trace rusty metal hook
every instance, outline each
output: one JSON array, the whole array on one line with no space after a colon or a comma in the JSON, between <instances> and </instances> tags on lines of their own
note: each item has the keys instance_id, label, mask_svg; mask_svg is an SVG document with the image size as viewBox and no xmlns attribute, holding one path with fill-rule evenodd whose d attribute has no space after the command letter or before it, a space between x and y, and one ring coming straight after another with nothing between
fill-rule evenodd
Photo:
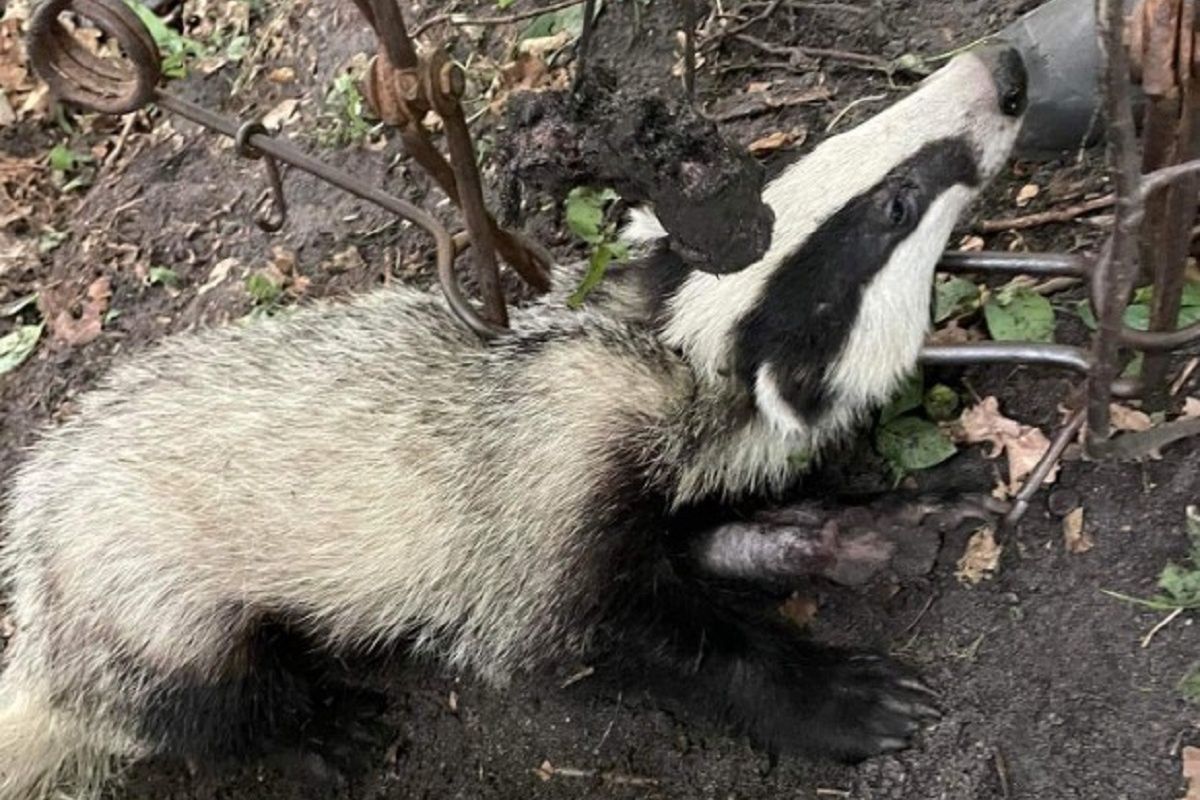
<instances>
[{"instance_id":1,"label":"rusty metal hook","mask_svg":"<svg viewBox=\"0 0 1200 800\"><path fill-rule=\"evenodd\" d=\"M280 169L275 159L249 143L249 138L255 134L270 136L269 132L260 121L248 121L240 126L235 135L235 146L239 155L248 159L263 159L269 186L269 196L273 213L262 210L256 215L255 222L260 229L269 233L274 233L281 229L286 222L288 210L286 199L283 190Z\"/></svg>"}]
</instances>

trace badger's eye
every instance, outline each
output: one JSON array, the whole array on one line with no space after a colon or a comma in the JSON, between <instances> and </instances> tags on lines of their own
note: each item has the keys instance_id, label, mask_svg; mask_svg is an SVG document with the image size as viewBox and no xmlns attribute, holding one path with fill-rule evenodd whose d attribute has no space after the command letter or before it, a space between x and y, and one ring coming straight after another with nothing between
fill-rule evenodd
<instances>
[{"instance_id":1,"label":"badger's eye","mask_svg":"<svg viewBox=\"0 0 1200 800\"><path fill-rule=\"evenodd\" d=\"M915 223L918 212L916 198L912 192L902 189L891 196L887 203L886 212L889 223L895 228L901 229L910 227Z\"/></svg>"}]
</instances>

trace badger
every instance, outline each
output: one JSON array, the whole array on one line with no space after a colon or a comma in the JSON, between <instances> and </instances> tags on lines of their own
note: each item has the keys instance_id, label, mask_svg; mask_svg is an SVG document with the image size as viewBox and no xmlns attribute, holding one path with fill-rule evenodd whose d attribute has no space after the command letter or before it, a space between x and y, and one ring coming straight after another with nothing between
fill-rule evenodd
<instances>
[{"instance_id":1,"label":"badger","mask_svg":"<svg viewBox=\"0 0 1200 800\"><path fill-rule=\"evenodd\" d=\"M933 272L959 216L1011 154L1025 105L1025 71L1017 51L996 44L957 56L889 109L816 147L770 182L763 197L775 214L772 243L761 260L732 275L689 270L648 216L635 225L632 238L655 240L645 258L614 271L590 303L573 310L557 294L513 312L510 332L485 342L457 323L441 296L405 287L382 288L345 303L318 303L283 317L176 336L116 367L67 422L45 433L16 472L7 493L1 575L15 627L0 680L0 800L26 800L60 792L92 798L121 766L154 754L196 761L245 750L306 701L286 662L271 657L268 627L283 624L329 654L367 651L399 642L501 688L516 672L581 658L610 659L714 712L770 752L818 754L853 761L904 747L936 710L925 686L907 669L878 654L830 648L801 635L752 592L728 590L727 580L769 584L810 574L844 555L837 540L795 538L795 528L710 523L688 509L776 494L795 482L805 460L846 434L912 371L929 322Z\"/></svg>"}]
</instances>

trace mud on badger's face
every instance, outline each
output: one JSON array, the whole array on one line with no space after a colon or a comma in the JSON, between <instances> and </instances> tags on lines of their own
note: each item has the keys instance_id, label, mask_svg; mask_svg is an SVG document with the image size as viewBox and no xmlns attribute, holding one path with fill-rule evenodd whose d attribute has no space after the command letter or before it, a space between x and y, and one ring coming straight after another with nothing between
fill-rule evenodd
<instances>
[{"instance_id":1,"label":"mud on badger's face","mask_svg":"<svg viewBox=\"0 0 1200 800\"><path fill-rule=\"evenodd\" d=\"M914 365L930 318L931 286L934 268L961 213L1006 161L1017 136L1025 106L1025 71L1020 56L1012 48L992 46L960 55L897 104L852 130L827 140L770 183L763 197L776 214L771 247L759 262L732 276L690 272L671 288L662 320L664 338L684 352L700 374L718 382L732 376L744 383L761 414L782 433L804 435L843 427L864 410L885 400Z\"/></svg>"}]
</instances>

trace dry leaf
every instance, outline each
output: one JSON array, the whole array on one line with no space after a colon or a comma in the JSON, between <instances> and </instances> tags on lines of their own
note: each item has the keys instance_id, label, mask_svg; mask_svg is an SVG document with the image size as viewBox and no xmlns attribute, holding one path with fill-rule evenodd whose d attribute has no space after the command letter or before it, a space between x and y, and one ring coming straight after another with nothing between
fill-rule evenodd
<instances>
[{"instance_id":1,"label":"dry leaf","mask_svg":"<svg viewBox=\"0 0 1200 800\"><path fill-rule=\"evenodd\" d=\"M549 36L527 38L519 42L517 46L518 54L529 55L543 57L561 49L571 42L574 37L568 30L562 30L557 33Z\"/></svg>"},{"instance_id":2,"label":"dry leaf","mask_svg":"<svg viewBox=\"0 0 1200 800\"><path fill-rule=\"evenodd\" d=\"M973 585L993 576L998 568L1002 547L996 543L994 530L988 525L976 531L969 540L963 556L958 560L955 575L961 583Z\"/></svg>"},{"instance_id":3,"label":"dry leaf","mask_svg":"<svg viewBox=\"0 0 1200 800\"><path fill-rule=\"evenodd\" d=\"M299 100L294 98L290 98L282 101L264 116L261 123L269 130L276 131L280 129L294 116L299 104Z\"/></svg>"},{"instance_id":4,"label":"dry leaf","mask_svg":"<svg viewBox=\"0 0 1200 800\"><path fill-rule=\"evenodd\" d=\"M1067 552L1075 554L1081 554L1093 548L1094 542L1090 535L1084 531L1084 510L1080 506L1067 514L1063 521L1063 540Z\"/></svg>"},{"instance_id":5,"label":"dry leaf","mask_svg":"<svg viewBox=\"0 0 1200 800\"><path fill-rule=\"evenodd\" d=\"M295 79L295 71L292 67L284 66L273 69L267 73L267 80L273 83L280 84L292 83Z\"/></svg>"},{"instance_id":6,"label":"dry leaf","mask_svg":"<svg viewBox=\"0 0 1200 800\"><path fill-rule=\"evenodd\" d=\"M764 92L772 87L774 81L753 81L747 84L744 91L747 93L751 93Z\"/></svg>"},{"instance_id":7,"label":"dry leaf","mask_svg":"<svg viewBox=\"0 0 1200 800\"><path fill-rule=\"evenodd\" d=\"M16 632L16 625L15 620L11 614L4 613L0 615L0 639L11 639Z\"/></svg>"},{"instance_id":8,"label":"dry leaf","mask_svg":"<svg viewBox=\"0 0 1200 800\"><path fill-rule=\"evenodd\" d=\"M1200 748L1188 746L1182 749L1182 773L1188 784L1188 791L1183 800L1200 800Z\"/></svg>"},{"instance_id":9,"label":"dry leaf","mask_svg":"<svg viewBox=\"0 0 1200 800\"><path fill-rule=\"evenodd\" d=\"M1015 203L1017 207L1022 208L1026 206L1035 198L1040 194L1040 187L1033 183L1028 183L1021 187L1016 196Z\"/></svg>"},{"instance_id":10,"label":"dry leaf","mask_svg":"<svg viewBox=\"0 0 1200 800\"><path fill-rule=\"evenodd\" d=\"M111 291L108 277L101 277L92 282L88 287L84 298L79 304L80 311L77 317L72 311L73 302L63 297L63 286L56 290L43 290L39 295L39 307L48 323L54 338L70 346L80 346L95 340L101 333L103 317L108 308Z\"/></svg>"},{"instance_id":11,"label":"dry leaf","mask_svg":"<svg viewBox=\"0 0 1200 800\"><path fill-rule=\"evenodd\" d=\"M975 252L982 251L985 246L985 242L982 237L975 235L966 235L960 241L958 247L959 250L967 252Z\"/></svg>"},{"instance_id":12,"label":"dry leaf","mask_svg":"<svg viewBox=\"0 0 1200 800\"><path fill-rule=\"evenodd\" d=\"M802 595L798 592L793 592L779 607L780 613L787 619L800 628L808 627L816 617L818 605L813 598Z\"/></svg>"},{"instance_id":13,"label":"dry leaf","mask_svg":"<svg viewBox=\"0 0 1200 800\"><path fill-rule=\"evenodd\" d=\"M807 137L807 131L803 129L793 129L789 131L776 131L765 135L753 141L748 147L749 152L756 156L762 155L802 143Z\"/></svg>"},{"instance_id":14,"label":"dry leaf","mask_svg":"<svg viewBox=\"0 0 1200 800\"><path fill-rule=\"evenodd\" d=\"M356 246L351 246L337 253L322 263L323 268L331 272L342 272L365 269L365 263Z\"/></svg>"},{"instance_id":15,"label":"dry leaf","mask_svg":"<svg viewBox=\"0 0 1200 800\"><path fill-rule=\"evenodd\" d=\"M1148 430L1153 427L1153 423L1147 413L1116 403L1110 403L1110 414L1112 427L1119 431L1138 432Z\"/></svg>"},{"instance_id":16,"label":"dry leaf","mask_svg":"<svg viewBox=\"0 0 1200 800\"><path fill-rule=\"evenodd\" d=\"M1200 399L1193 397L1188 397L1185 401L1182 408L1182 416L1187 417L1200 417Z\"/></svg>"},{"instance_id":17,"label":"dry leaf","mask_svg":"<svg viewBox=\"0 0 1200 800\"><path fill-rule=\"evenodd\" d=\"M996 458L1003 452L1007 454L1009 489L1014 494L1019 490L1021 481L1034 467L1049 448L1051 442L1038 428L1021 424L1004 416L999 412L998 401L994 396L989 396L975 406L964 412L959 422L958 431L961 441L968 443L989 443L993 447L986 457ZM1055 465L1046 478L1046 483L1052 483L1056 477L1059 465Z\"/></svg>"},{"instance_id":18,"label":"dry leaf","mask_svg":"<svg viewBox=\"0 0 1200 800\"><path fill-rule=\"evenodd\" d=\"M233 268L241 266L238 259L230 257L218 261L211 270L207 279L204 284L197 289L197 295L203 295L214 288L226 279Z\"/></svg>"}]
</instances>

